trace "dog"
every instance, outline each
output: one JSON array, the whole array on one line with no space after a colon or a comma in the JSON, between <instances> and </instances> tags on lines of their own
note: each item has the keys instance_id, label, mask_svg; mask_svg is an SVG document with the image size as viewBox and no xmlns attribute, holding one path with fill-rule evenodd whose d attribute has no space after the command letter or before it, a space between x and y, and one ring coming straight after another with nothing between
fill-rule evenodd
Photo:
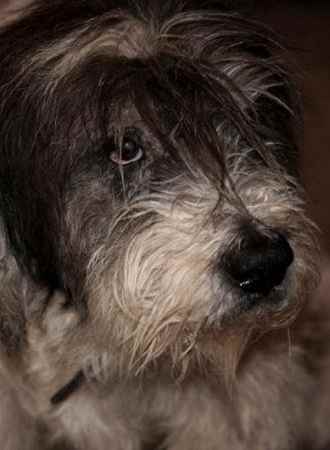
<instances>
[{"instance_id":1,"label":"dog","mask_svg":"<svg viewBox=\"0 0 330 450\"><path fill-rule=\"evenodd\" d=\"M285 62L285 52L271 32L263 26L221 6L220 2L121 0L37 0L8 20L0 32L0 146L1 276L0 326L2 391L0 439L5 450L57 449L170 450L291 450L301 445L315 388L304 341L294 338L297 317L318 282L318 249L315 227L305 213L304 193L298 174L296 138L299 131L299 97Z\"/></svg>"}]
</instances>

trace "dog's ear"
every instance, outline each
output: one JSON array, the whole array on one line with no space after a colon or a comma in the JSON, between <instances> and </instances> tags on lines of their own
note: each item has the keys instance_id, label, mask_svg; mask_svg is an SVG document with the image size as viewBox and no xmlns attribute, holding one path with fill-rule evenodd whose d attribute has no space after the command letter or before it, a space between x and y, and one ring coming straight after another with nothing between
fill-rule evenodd
<instances>
[{"instance_id":1,"label":"dog's ear","mask_svg":"<svg viewBox=\"0 0 330 450\"><path fill-rule=\"evenodd\" d=\"M39 286L20 268L18 263L10 248L2 222L0 221L0 349L5 352L10 354L18 352L24 344L25 340L26 323L31 315L36 313L36 311L41 310L47 298L48 294L47 290Z\"/></svg>"}]
</instances>

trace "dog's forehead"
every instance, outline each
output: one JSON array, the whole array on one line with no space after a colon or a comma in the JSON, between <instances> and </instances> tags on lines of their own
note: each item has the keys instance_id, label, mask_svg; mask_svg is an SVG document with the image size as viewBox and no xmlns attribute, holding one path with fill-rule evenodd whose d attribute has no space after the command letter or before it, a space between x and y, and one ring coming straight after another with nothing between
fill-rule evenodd
<instances>
[{"instance_id":1,"label":"dog's forehead","mask_svg":"<svg viewBox=\"0 0 330 450\"><path fill-rule=\"evenodd\" d=\"M182 138L188 149L194 148L196 154L211 150L218 160L221 142L218 146L219 136L234 151L243 142L251 147L258 147L267 134L275 135L273 141L282 140L281 114L287 118L283 98L278 101L275 89L286 81L279 67L266 56L255 56L251 48L265 48L272 43L256 26L237 17L206 10L193 11L178 4L169 15L153 14L148 1L146 10L124 3L119 10L113 2L85 2L78 8L78 3L57 1L50 5L41 0L38 5L44 8L33 11L5 33L2 42L4 52L9 53L9 75L5 73L4 84L9 76L14 79L12 95L18 97L24 92L22 106L26 107L24 123L11 108L11 102L3 103L15 117L16 123L32 142L30 155L40 158L56 149L62 155L69 135L72 144L82 142L88 136L106 138L113 128L120 134L128 127L142 128L166 143L176 134L176 142L181 149ZM266 114L262 110L264 101L268 102ZM13 51L11 39L18 43ZM161 2L155 1L153 5L160 8ZM38 146L43 149L41 153L34 150ZM206 147L205 142L213 144Z\"/></svg>"}]
</instances>

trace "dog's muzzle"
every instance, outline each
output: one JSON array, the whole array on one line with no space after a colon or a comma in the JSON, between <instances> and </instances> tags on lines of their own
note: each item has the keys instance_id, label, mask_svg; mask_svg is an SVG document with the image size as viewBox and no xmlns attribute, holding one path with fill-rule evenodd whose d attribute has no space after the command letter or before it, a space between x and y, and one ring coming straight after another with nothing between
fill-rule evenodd
<instances>
[{"instance_id":1,"label":"dog's muzzle","mask_svg":"<svg viewBox=\"0 0 330 450\"><path fill-rule=\"evenodd\" d=\"M257 231L248 230L244 232L244 237L236 248L228 251L223 259L223 266L228 277L233 285L239 287L243 294L251 295L254 298L267 299L267 297L277 286L281 285L294 258L294 253L288 241L281 233L268 230L267 234L263 234Z\"/></svg>"}]
</instances>

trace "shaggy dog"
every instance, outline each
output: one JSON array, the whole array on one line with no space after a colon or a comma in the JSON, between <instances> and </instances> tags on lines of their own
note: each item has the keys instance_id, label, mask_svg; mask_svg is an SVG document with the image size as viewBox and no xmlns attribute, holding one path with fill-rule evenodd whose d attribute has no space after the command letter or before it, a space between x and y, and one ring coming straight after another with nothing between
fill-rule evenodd
<instances>
[{"instance_id":1,"label":"shaggy dog","mask_svg":"<svg viewBox=\"0 0 330 450\"><path fill-rule=\"evenodd\" d=\"M38 0L5 25L0 35L0 146L1 276L0 318L1 380L0 441L5 450L69 449L100 450L291 450L299 446L313 389L302 343L291 341L290 328L317 280L317 246L310 221L305 217L303 195L298 178L294 132L298 106L294 88L279 55L283 54L271 33L258 24L220 9L218 2L138 0Z\"/></svg>"}]
</instances>

